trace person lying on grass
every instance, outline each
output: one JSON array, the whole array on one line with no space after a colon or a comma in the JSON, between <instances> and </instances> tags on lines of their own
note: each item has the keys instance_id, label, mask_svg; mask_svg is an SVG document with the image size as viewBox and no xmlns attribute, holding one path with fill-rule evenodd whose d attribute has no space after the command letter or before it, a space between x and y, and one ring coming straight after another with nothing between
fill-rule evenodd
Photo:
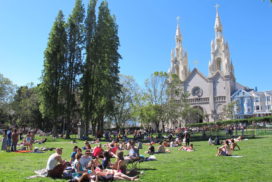
<instances>
[{"instance_id":1,"label":"person lying on grass","mask_svg":"<svg viewBox=\"0 0 272 182\"><path fill-rule=\"evenodd\" d=\"M66 166L66 161L61 159L62 152L62 148L56 148L56 153L51 154L47 162L47 164L46 169L48 173L48 177L57 178L61 178L64 170L65 170Z\"/></svg>"},{"instance_id":2,"label":"person lying on grass","mask_svg":"<svg viewBox=\"0 0 272 182\"><path fill-rule=\"evenodd\" d=\"M117 171L118 170L110 169L101 169L98 165L97 167L93 161L92 160L90 167L90 168L92 172L91 174L93 174L97 176L97 179L101 181L106 180L113 180L111 179L118 180L123 180L136 181L138 177L137 176L131 177L128 176L122 173Z\"/></svg>"},{"instance_id":3,"label":"person lying on grass","mask_svg":"<svg viewBox=\"0 0 272 182\"><path fill-rule=\"evenodd\" d=\"M231 156L232 155L232 151L230 147L229 141L227 140L226 140L224 145L218 148L216 156Z\"/></svg>"},{"instance_id":4,"label":"person lying on grass","mask_svg":"<svg viewBox=\"0 0 272 182\"><path fill-rule=\"evenodd\" d=\"M193 144L189 144L191 145L187 147L188 146L182 146L182 147L177 150L180 150L190 152L194 151L194 149Z\"/></svg>"}]
</instances>

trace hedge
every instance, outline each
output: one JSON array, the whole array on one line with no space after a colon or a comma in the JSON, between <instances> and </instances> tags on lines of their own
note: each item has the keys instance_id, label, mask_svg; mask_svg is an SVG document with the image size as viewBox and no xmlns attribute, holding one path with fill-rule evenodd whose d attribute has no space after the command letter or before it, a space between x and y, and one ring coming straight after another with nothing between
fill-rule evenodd
<instances>
[{"instance_id":1,"label":"hedge","mask_svg":"<svg viewBox=\"0 0 272 182\"><path fill-rule=\"evenodd\" d=\"M261 122L272 123L272 116L267 116L263 117L256 117L244 119L235 119L220 121L213 122L199 123L186 124L186 127L200 127L207 126L220 125L218 126L233 124L237 124L242 123L250 125L250 124L255 123Z\"/></svg>"}]
</instances>

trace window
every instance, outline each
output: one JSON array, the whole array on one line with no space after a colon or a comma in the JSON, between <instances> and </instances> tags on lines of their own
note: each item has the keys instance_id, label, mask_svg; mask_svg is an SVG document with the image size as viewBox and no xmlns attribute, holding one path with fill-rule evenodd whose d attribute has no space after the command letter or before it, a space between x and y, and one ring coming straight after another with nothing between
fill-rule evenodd
<instances>
[{"instance_id":1,"label":"window","mask_svg":"<svg viewBox=\"0 0 272 182\"><path fill-rule=\"evenodd\" d=\"M221 58L217 58L216 62L216 66L217 70L221 71Z\"/></svg>"},{"instance_id":2,"label":"window","mask_svg":"<svg viewBox=\"0 0 272 182\"><path fill-rule=\"evenodd\" d=\"M259 97L255 97L255 102L259 102L260 101Z\"/></svg>"},{"instance_id":3,"label":"window","mask_svg":"<svg viewBox=\"0 0 272 182\"><path fill-rule=\"evenodd\" d=\"M258 106L256 106L256 110L259 110L261 108Z\"/></svg>"},{"instance_id":4,"label":"window","mask_svg":"<svg viewBox=\"0 0 272 182\"><path fill-rule=\"evenodd\" d=\"M271 101L271 97L269 96L267 96L267 102L270 102Z\"/></svg>"},{"instance_id":5,"label":"window","mask_svg":"<svg viewBox=\"0 0 272 182\"><path fill-rule=\"evenodd\" d=\"M267 110L271 111L269 110L271 110L271 105L267 105Z\"/></svg>"}]
</instances>

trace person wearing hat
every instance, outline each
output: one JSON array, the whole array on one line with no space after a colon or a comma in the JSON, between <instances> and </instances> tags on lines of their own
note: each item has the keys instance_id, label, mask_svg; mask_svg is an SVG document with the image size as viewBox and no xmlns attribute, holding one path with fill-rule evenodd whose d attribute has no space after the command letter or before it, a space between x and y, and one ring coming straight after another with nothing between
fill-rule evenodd
<instances>
[{"instance_id":1,"label":"person wearing hat","mask_svg":"<svg viewBox=\"0 0 272 182\"><path fill-rule=\"evenodd\" d=\"M66 166L66 161L61 159L62 152L62 148L56 148L56 152L51 155L50 156L47 162L46 171L47 169L48 175L49 177L56 178L61 178L64 170L65 170Z\"/></svg>"},{"instance_id":2,"label":"person wearing hat","mask_svg":"<svg viewBox=\"0 0 272 182\"><path fill-rule=\"evenodd\" d=\"M91 160L92 158L91 159L91 154L90 150L86 150L85 153L86 154L81 157L79 163L80 161L80 163L83 168L83 169L87 169L86 168L88 164Z\"/></svg>"}]
</instances>

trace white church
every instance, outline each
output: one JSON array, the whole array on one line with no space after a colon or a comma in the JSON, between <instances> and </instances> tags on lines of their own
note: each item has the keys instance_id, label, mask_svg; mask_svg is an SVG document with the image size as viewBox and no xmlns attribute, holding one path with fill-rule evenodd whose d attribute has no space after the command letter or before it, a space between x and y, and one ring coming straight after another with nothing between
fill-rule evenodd
<instances>
[{"instance_id":1,"label":"white church","mask_svg":"<svg viewBox=\"0 0 272 182\"><path fill-rule=\"evenodd\" d=\"M233 100L232 96L237 92L241 90L249 91L249 89L236 82L233 65L231 59L228 44L224 38L223 33L223 29L219 14L216 8L216 16L214 28L215 34L214 40L211 41L211 58L208 65L209 72L207 77L203 74L197 69L195 68L191 71L189 70L187 52L183 50L182 43L182 37L179 23L178 23L175 36L176 46L171 53L171 65L169 71L170 74L176 74L182 82L184 91L190 93L188 101L191 106L199 108L203 113L203 118L195 122L210 122L217 121L223 113L223 108Z\"/></svg>"}]
</instances>

